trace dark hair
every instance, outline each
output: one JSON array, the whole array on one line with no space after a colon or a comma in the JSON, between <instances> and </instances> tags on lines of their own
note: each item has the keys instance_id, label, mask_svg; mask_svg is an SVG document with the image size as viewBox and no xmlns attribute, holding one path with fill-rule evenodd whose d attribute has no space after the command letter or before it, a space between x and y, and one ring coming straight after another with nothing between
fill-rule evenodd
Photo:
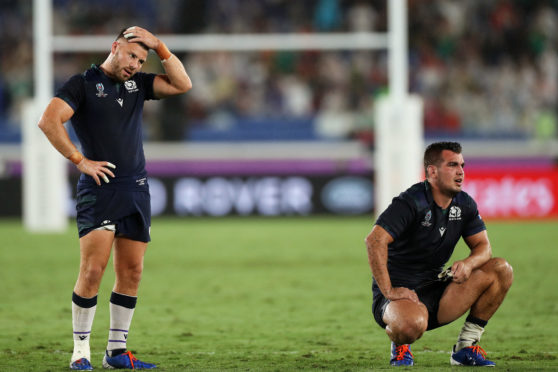
<instances>
[{"instance_id":1,"label":"dark hair","mask_svg":"<svg viewBox=\"0 0 558 372\"><path fill-rule=\"evenodd\" d=\"M127 40L129 40L124 37L124 32L129 28L127 27L126 27L122 29L116 38L115 41L119 40L119 39L123 38ZM149 48L143 43L136 43L138 44L144 48L145 50L149 51ZM134 37L130 38L133 39Z\"/></svg>"},{"instance_id":2,"label":"dark hair","mask_svg":"<svg viewBox=\"0 0 558 372\"><path fill-rule=\"evenodd\" d=\"M428 172L427 170L428 166L433 165L437 166L442 160L441 154L443 150L448 150L458 154L462 153L462 148L460 144L456 142L436 142L429 145L426 149L424 155L424 163L425 175L428 176Z\"/></svg>"}]
</instances>

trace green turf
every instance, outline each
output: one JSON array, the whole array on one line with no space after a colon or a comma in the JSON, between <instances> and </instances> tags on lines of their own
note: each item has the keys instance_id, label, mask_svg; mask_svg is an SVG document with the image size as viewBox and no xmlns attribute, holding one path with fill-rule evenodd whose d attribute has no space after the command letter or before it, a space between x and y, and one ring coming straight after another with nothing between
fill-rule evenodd
<instances>
[{"instance_id":1,"label":"green turf","mask_svg":"<svg viewBox=\"0 0 558 372\"><path fill-rule=\"evenodd\" d=\"M153 240L148 249L140 294L128 345L140 358L159 364L163 371L200 370L247 370L280 371L317 369L343 371L388 369L389 340L371 318L370 276L363 239L372 226L369 218L294 218L276 219L232 218L228 219L154 219L152 231ZM25 232L18 221L0 221L0 371L66 371L72 349L71 294L78 267L77 237L73 228L63 235L33 235ZM546 222L488 223L494 254L508 258L515 270L515 282L504 304L487 327L481 344L502 371L558 370L558 292L555 285L558 256L556 245L558 222ZM445 327L428 333L413 345L416 362L415 370L463 370L449 365L449 351L462 324L460 320ZM102 284L92 338L92 364L99 369L106 342L108 323L108 301L114 276L109 267ZM464 257L468 250L460 244L455 257Z\"/></svg>"}]
</instances>

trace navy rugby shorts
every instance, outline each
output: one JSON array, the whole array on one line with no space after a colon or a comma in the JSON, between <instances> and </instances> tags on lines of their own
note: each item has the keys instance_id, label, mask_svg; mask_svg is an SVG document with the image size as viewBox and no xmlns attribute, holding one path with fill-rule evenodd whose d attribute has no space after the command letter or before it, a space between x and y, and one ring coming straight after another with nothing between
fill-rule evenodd
<instances>
[{"instance_id":1,"label":"navy rugby shorts","mask_svg":"<svg viewBox=\"0 0 558 372\"><path fill-rule=\"evenodd\" d=\"M93 230L109 225L115 225L115 236L128 238L137 241L150 242L151 210L149 188L145 177L137 178L125 177L121 179L111 179L111 183L107 184L103 183L101 186L80 180L77 187L77 225L80 239Z\"/></svg>"},{"instance_id":2,"label":"navy rugby shorts","mask_svg":"<svg viewBox=\"0 0 558 372\"><path fill-rule=\"evenodd\" d=\"M414 289L419 299L426 307L428 311L428 323L427 330L431 330L439 327L445 325L438 322L437 316L440 300L446 288L451 283L451 280L446 281L435 281ZM376 283L373 283L373 298L372 311L375 321L383 328L387 327L383 320L383 315L387 306L391 302L384 297Z\"/></svg>"}]
</instances>

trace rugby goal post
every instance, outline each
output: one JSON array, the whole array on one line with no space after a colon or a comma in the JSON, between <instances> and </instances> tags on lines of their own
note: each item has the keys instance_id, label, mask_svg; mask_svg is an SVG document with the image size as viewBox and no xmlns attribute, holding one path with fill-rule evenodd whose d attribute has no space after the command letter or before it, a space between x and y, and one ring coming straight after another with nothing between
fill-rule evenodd
<instances>
[{"instance_id":1,"label":"rugby goal post","mask_svg":"<svg viewBox=\"0 0 558 372\"><path fill-rule=\"evenodd\" d=\"M387 0L388 4L389 24L387 33L368 32L303 34L184 35L157 35L175 52L286 50L387 50L389 59L389 94L387 98L378 101L376 105L375 175L376 181L376 213L381 212L389 203L392 197L410 184L419 180L421 173L421 153L423 145L422 126L422 105L419 97L408 97L407 37L407 0ZM33 0L34 43L34 67L35 95L32 105L26 106L23 135L24 171L24 225L30 231L61 231L67 228L67 163L46 140L37 127L39 116L52 96L53 78L53 53L58 52L107 52L114 35L70 36L52 36L52 0Z\"/></svg>"},{"instance_id":2,"label":"rugby goal post","mask_svg":"<svg viewBox=\"0 0 558 372\"><path fill-rule=\"evenodd\" d=\"M416 95L408 95L408 46L407 7L406 0L388 0L389 8L389 35L388 60L389 95L377 101L375 107L375 146L374 159L375 181L375 212L377 216L389 206L393 197L420 180L423 174L422 154L424 145L423 114L423 106L422 99Z\"/></svg>"},{"instance_id":3,"label":"rugby goal post","mask_svg":"<svg viewBox=\"0 0 558 372\"><path fill-rule=\"evenodd\" d=\"M53 77L52 32L52 7L51 0L34 0L33 5L34 69L33 74L35 86L35 98L23 105L22 128L23 147L22 151L23 169L23 222L26 229L33 232L61 232L66 230L68 224L67 209L68 194L67 185L67 166L66 161L52 146L37 126L40 116L52 97Z\"/></svg>"}]
</instances>

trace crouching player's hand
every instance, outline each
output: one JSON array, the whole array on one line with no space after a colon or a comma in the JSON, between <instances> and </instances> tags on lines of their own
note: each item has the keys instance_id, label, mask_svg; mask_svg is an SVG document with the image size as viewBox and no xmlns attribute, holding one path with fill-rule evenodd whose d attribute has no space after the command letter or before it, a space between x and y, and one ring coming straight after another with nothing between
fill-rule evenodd
<instances>
[{"instance_id":1,"label":"crouching player's hand","mask_svg":"<svg viewBox=\"0 0 558 372\"><path fill-rule=\"evenodd\" d=\"M418 297L415 291L412 290L404 287L394 287L387 293L385 297L391 301L398 300L407 299L418 303L419 301Z\"/></svg>"},{"instance_id":2,"label":"crouching player's hand","mask_svg":"<svg viewBox=\"0 0 558 372\"><path fill-rule=\"evenodd\" d=\"M472 272L472 267L464 260L459 260L455 262L454 262L452 266L451 265L451 270L453 277L453 281L457 283L462 283L469 279L470 276Z\"/></svg>"}]
</instances>

